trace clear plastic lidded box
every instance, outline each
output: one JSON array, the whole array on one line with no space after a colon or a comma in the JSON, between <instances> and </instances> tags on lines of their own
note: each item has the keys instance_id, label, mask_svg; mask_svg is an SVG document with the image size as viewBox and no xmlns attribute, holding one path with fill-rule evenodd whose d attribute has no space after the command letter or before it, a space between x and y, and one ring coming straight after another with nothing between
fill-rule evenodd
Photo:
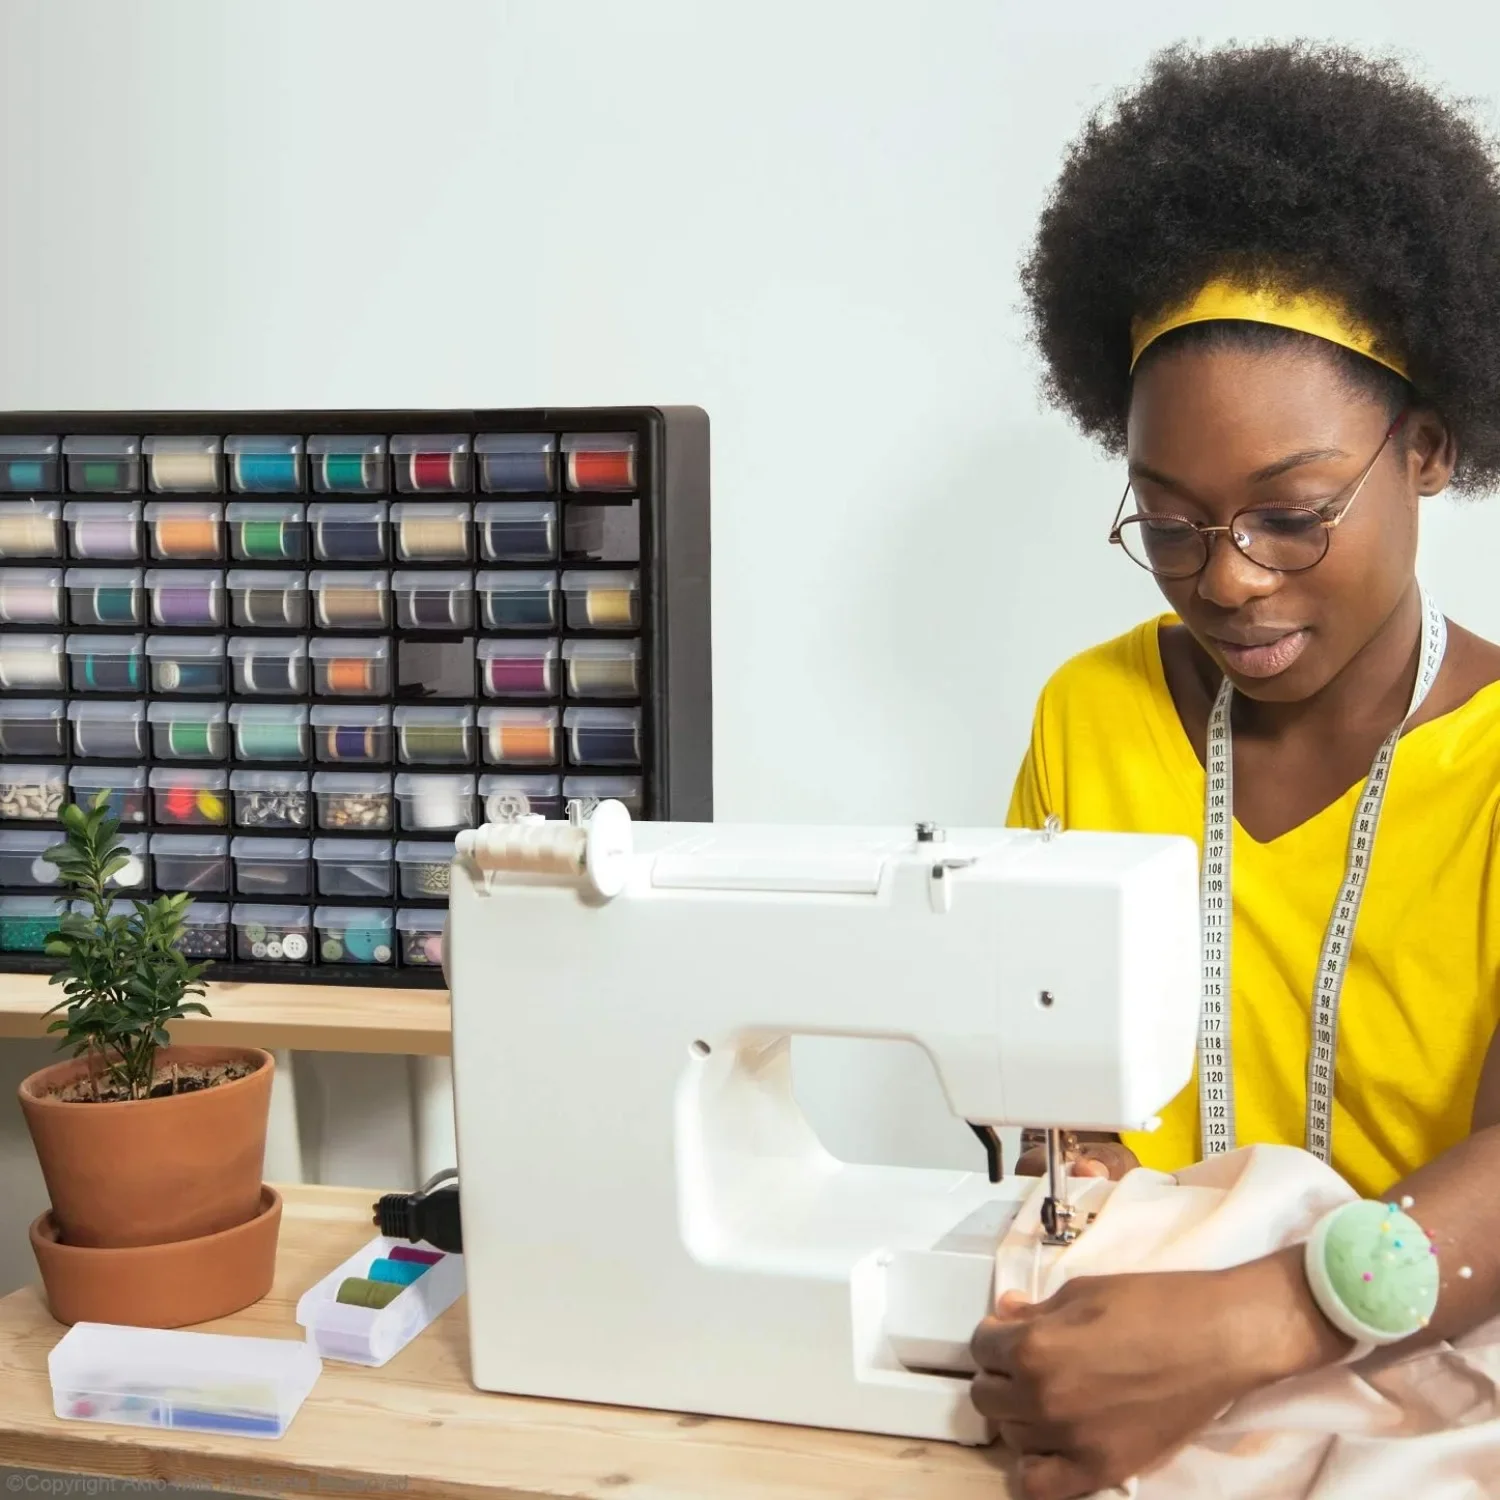
<instances>
[{"instance_id":1,"label":"clear plastic lidded box","mask_svg":"<svg viewBox=\"0 0 1500 1500\"><path fill-rule=\"evenodd\" d=\"M320 829L330 830L389 831L393 825L393 803L392 776L387 772L317 772L312 775L312 790L317 806L317 822Z\"/></svg>"},{"instance_id":2,"label":"clear plastic lidded box","mask_svg":"<svg viewBox=\"0 0 1500 1500\"><path fill-rule=\"evenodd\" d=\"M399 872L400 896L409 899L446 899L450 893L452 864L455 854L455 841L450 839L434 841L399 841L395 848L395 859Z\"/></svg>"},{"instance_id":3,"label":"clear plastic lidded box","mask_svg":"<svg viewBox=\"0 0 1500 1500\"><path fill-rule=\"evenodd\" d=\"M320 493L352 494L385 492L387 486L385 438L380 436L339 434L335 435L315 435L308 438L306 446L314 490Z\"/></svg>"},{"instance_id":4,"label":"clear plastic lidded box","mask_svg":"<svg viewBox=\"0 0 1500 1500\"><path fill-rule=\"evenodd\" d=\"M306 962L311 954L311 914L308 906L236 903L231 909L231 921L234 928L236 957L241 961Z\"/></svg>"},{"instance_id":5,"label":"clear plastic lidded box","mask_svg":"<svg viewBox=\"0 0 1500 1500\"><path fill-rule=\"evenodd\" d=\"M634 818L645 817L644 786L640 777L583 775L564 778L562 793L565 804L578 803L585 816L590 814L599 803L608 800L620 801Z\"/></svg>"},{"instance_id":6,"label":"clear plastic lidded box","mask_svg":"<svg viewBox=\"0 0 1500 1500\"><path fill-rule=\"evenodd\" d=\"M48 820L57 818L63 802L65 789L65 767L61 765L28 765L13 763L0 763L0 819L7 822L26 820Z\"/></svg>"},{"instance_id":7,"label":"clear plastic lidded box","mask_svg":"<svg viewBox=\"0 0 1500 1500\"><path fill-rule=\"evenodd\" d=\"M225 640L219 636L152 636L146 641L145 652L150 662L152 689L156 692L222 696L226 693Z\"/></svg>"},{"instance_id":8,"label":"clear plastic lidded box","mask_svg":"<svg viewBox=\"0 0 1500 1500\"><path fill-rule=\"evenodd\" d=\"M217 436L148 436L141 445L147 459L149 488L155 493L219 492L222 488L222 442Z\"/></svg>"},{"instance_id":9,"label":"clear plastic lidded box","mask_svg":"<svg viewBox=\"0 0 1500 1500\"><path fill-rule=\"evenodd\" d=\"M51 896L0 896L0 953L45 953L48 935L56 931L59 912L55 898Z\"/></svg>"},{"instance_id":10,"label":"clear plastic lidded box","mask_svg":"<svg viewBox=\"0 0 1500 1500\"><path fill-rule=\"evenodd\" d=\"M314 570L307 581L313 597L316 625L322 629L377 629L386 627L389 619L390 578L384 571L342 571Z\"/></svg>"},{"instance_id":11,"label":"clear plastic lidded box","mask_svg":"<svg viewBox=\"0 0 1500 1500\"><path fill-rule=\"evenodd\" d=\"M470 827L473 823L475 778L470 775L451 775L402 773L395 776L395 792L402 830L412 832L448 832Z\"/></svg>"},{"instance_id":12,"label":"clear plastic lidded box","mask_svg":"<svg viewBox=\"0 0 1500 1500\"><path fill-rule=\"evenodd\" d=\"M97 700L75 700L68 705L68 716L72 730L73 754L80 758L95 758L137 760L143 757L145 706L141 701Z\"/></svg>"},{"instance_id":13,"label":"clear plastic lidded box","mask_svg":"<svg viewBox=\"0 0 1500 1500\"><path fill-rule=\"evenodd\" d=\"M70 769L67 777L73 801L86 808L91 807L95 796L102 791L107 793L106 807L122 824L144 823L146 815L147 770L143 767L126 767L77 765Z\"/></svg>"},{"instance_id":14,"label":"clear plastic lidded box","mask_svg":"<svg viewBox=\"0 0 1500 1500\"><path fill-rule=\"evenodd\" d=\"M555 776L489 774L479 778L478 791L484 821L494 823L515 822L528 815L557 820L563 816L564 802L560 779Z\"/></svg>"},{"instance_id":15,"label":"clear plastic lidded box","mask_svg":"<svg viewBox=\"0 0 1500 1500\"><path fill-rule=\"evenodd\" d=\"M307 579L302 573L292 570L265 570L231 569L226 577L230 594L233 625L243 628L303 628L307 619Z\"/></svg>"},{"instance_id":16,"label":"clear plastic lidded box","mask_svg":"<svg viewBox=\"0 0 1500 1500\"><path fill-rule=\"evenodd\" d=\"M310 822L310 776L304 771L260 770L236 770L231 773L230 782L236 826L248 829L306 829Z\"/></svg>"},{"instance_id":17,"label":"clear plastic lidded box","mask_svg":"<svg viewBox=\"0 0 1500 1500\"><path fill-rule=\"evenodd\" d=\"M548 570L523 571L481 571L476 577L476 588L480 601L482 621L486 629L509 631L546 631L556 627L559 616L558 574Z\"/></svg>"},{"instance_id":18,"label":"clear plastic lidded box","mask_svg":"<svg viewBox=\"0 0 1500 1500\"><path fill-rule=\"evenodd\" d=\"M254 563L271 563L303 560L306 554L306 528L303 504L299 501L233 501L227 505L225 515L229 530L231 555L237 560Z\"/></svg>"},{"instance_id":19,"label":"clear plastic lidded box","mask_svg":"<svg viewBox=\"0 0 1500 1500\"><path fill-rule=\"evenodd\" d=\"M635 698L641 696L641 661L642 649L640 640L571 639L564 642L562 652L564 661L568 695L574 698Z\"/></svg>"},{"instance_id":20,"label":"clear plastic lidded box","mask_svg":"<svg viewBox=\"0 0 1500 1500\"><path fill-rule=\"evenodd\" d=\"M641 762L641 710L632 708L601 708L569 708L564 715L564 726L568 743L568 757L571 764L579 766L638 766Z\"/></svg>"},{"instance_id":21,"label":"clear plastic lidded box","mask_svg":"<svg viewBox=\"0 0 1500 1500\"><path fill-rule=\"evenodd\" d=\"M557 557L557 503L552 501L492 501L480 503L476 508L476 524L481 558L490 562L545 562Z\"/></svg>"},{"instance_id":22,"label":"clear plastic lidded box","mask_svg":"<svg viewBox=\"0 0 1500 1500\"><path fill-rule=\"evenodd\" d=\"M304 838L286 838L251 836L235 836L230 847L236 895L270 898L301 898L311 895L310 839Z\"/></svg>"},{"instance_id":23,"label":"clear plastic lidded box","mask_svg":"<svg viewBox=\"0 0 1500 1500\"><path fill-rule=\"evenodd\" d=\"M140 635L110 635L85 633L67 636L67 650L72 688L76 692L141 692L144 688L146 677L144 637Z\"/></svg>"},{"instance_id":24,"label":"clear plastic lidded box","mask_svg":"<svg viewBox=\"0 0 1500 1500\"><path fill-rule=\"evenodd\" d=\"M228 459L231 487L235 492L257 494L299 492L303 489L303 445L301 437L286 435L235 435L225 439L224 451Z\"/></svg>"},{"instance_id":25,"label":"clear plastic lidded box","mask_svg":"<svg viewBox=\"0 0 1500 1500\"><path fill-rule=\"evenodd\" d=\"M398 935L398 946L401 963L406 966L425 967L440 967L442 962L442 937L446 916L446 910L401 908L397 910L395 924Z\"/></svg>"},{"instance_id":26,"label":"clear plastic lidded box","mask_svg":"<svg viewBox=\"0 0 1500 1500\"><path fill-rule=\"evenodd\" d=\"M569 491L583 493L632 492L637 486L637 438L629 433L568 434L561 440L566 487Z\"/></svg>"},{"instance_id":27,"label":"clear plastic lidded box","mask_svg":"<svg viewBox=\"0 0 1500 1500\"><path fill-rule=\"evenodd\" d=\"M569 628L577 630L634 630L640 628L639 575L635 570L613 571L569 571L562 574L562 588L566 604L566 615Z\"/></svg>"},{"instance_id":28,"label":"clear plastic lidded box","mask_svg":"<svg viewBox=\"0 0 1500 1500\"><path fill-rule=\"evenodd\" d=\"M127 500L68 501L64 508L64 523L69 533L71 553L75 559L90 561L136 561L142 556L141 528L142 502Z\"/></svg>"},{"instance_id":29,"label":"clear plastic lidded box","mask_svg":"<svg viewBox=\"0 0 1500 1500\"><path fill-rule=\"evenodd\" d=\"M318 936L320 961L327 963L388 965L394 961L393 912L383 908L349 908L318 906L313 917Z\"/></svg>"},{"instance_id":30,"label":"clear plastic lidded box","mask_svg":"<svg viewBox=\"0 0 1500 1500\"><path fill-rule=\"evenodd\" d=\"M163 891L225 893L228 889L228 837L221 834L208 835L157 833L150 836L150 848L157 888Z\"/></svg>"},{"instance_id":31,"label":"clear plastic lidded box","mask_svg":"<svg viewBox=\"0 0 1500 1500\"><path fill-rule=\"evenodd\" d=\"M390 731L391 711L387 706L351 705L316 705L310 710L316 759L325 762L387 762L390 758Z\"/></svg>"},{"instance_id":32,"label":"clear plastic lidded box","mask_svg":"<svg viewBox=\"0 0 1500 1500\"><path fill-rule=\"evenodd\" d=\"M161 759L225 760L228 752L227 709L223 703L153 702L147 706L147 720L151 727L154 758Z\"/></svg>"},{"instance_id":33,"label":"clear plastic lidded box","mask_svg":"<svg viewBox=\"0 0 1500 1500\"><path fill-rule=\"evenodd\" d=\"M558 742L559 711L554 708L520 708L486 707L479 710L477 716L483 757L486 763L496 765L551 765L560 760Z\"/></svg>"},{"instance_id":34,"label":"clear plastic lidded box","mask_svg":"<svg viewBox=\"0 0 1500 1500\"><path fill-rule=\"evenodd\" d=\"M470 490L470 443L467 435L445 434L441 435L403 435L392 437L389 447L393 465L397 490L406 493L453 492Z\"/></svg>"},{"instance_id":35,"label":"clear plastic lidded box","mask_svg":"<svg viewBox=\"0 0 1500 1500\"><path fill-rule=\"evenodd\" d=\"M56 492L60 486L59 439L54 436L33 436L0 434L0 493Z\"/></svg>"},{"instance_id":36,"label":"clear plastic lidded box","mask_svg":"<svg viewBox=\"0 0 1500 1500\"><path fill-rule=\"evenodd\" d=\"M470 559L472 547L472 523L470 506L467 501L418 500L391 504L390 519L398 561L403 563L464 562Z\"/></svg>"},{"instance_id":37,"label":"clear plastic lidded box","mask_svg":"<svg viewBox=\"0 0 1500 1500\"><path fill-rule=\"evenodd\" d=\"M76 626L93 627L128 626L142 624L142 574L139 569L86 568L68 568L63 580L67 590L71 623ZM0 607L3 607L3 582L0 582Z\"/></svg>"},{"instance_id":38,"label":"clear plastic lidded box","mask_svg":"<svg viewBox=\"0 0 1500 1500\"><path fill-rule=\"evenodd\" d=\"M165 561L218 561L224 556L223 521L223 505L218 501L195 500L191 501L150 501L144 507L144 517L153 558Z\"/></svg>"},{"instance_id":39,"label":"clear plastic lidded box","mask_svg":"<svg viewBox=\"0 0 1500 1500\"><path fill-rule=\"evenodd\" d=\"M0 569L0 623L56 625L63 622L63 594L64 572L61 568L15 567Z\"/></svg>"},{"instance_id":40,"label":"clear plastic lidded box","mask_svg":"<svg viewBox=\"0 0 1500 1500\"><path fill-rule=\"evenodd\" d=\"M62 556L63 546L62 502L55 500L0 501L0 559L55 558Z\"/></svg>"},{"instance_id":41,"label":"clear plastic lidded box","mask_svg":"<svg viewBox=\"0 0 1500 1500\"><path fill-rule=\"evenodd\" d=\"M319 896L360 900L388 899L393 895L392 846L388 839L317 838L312 844L312 855L317 871L317 888Z\"/></svg>"},{"instance_id":42,"label":"clear plastic lidded box","mask_svg":"<svg viewBox=\"0 0 1500 1500\"><path fill-rule=\"evenodd\" d=\"M184 925L178 946L185 956L194 959L226 959L229 952L229 907L227 903L194 901L183 914Z\"/></svg>"},{"instance_id":43,"label":"clear plastic lidded box","mask_svg":"<svg viewBox=\"0 0 1500 1500\"><path fill-rule=\"evenodd\" d=\"M223 826L229 822L228 772L219 768L173 767L156 767L149 774L155 822L164 825L191 826Z\"/></svg>"},{"instance_id":44,"label":"clear plastic lidded box","mask_svg":"<svg viewBox=\"0 0 1500 1500\"><path fill-rule=\"evenodd\" d=\"M550 434L482 433L475 438L474 449L479 461L480 487L489 493L548 493L557 489L557 437Z\"/></svg>"},{"instance_id":45,"label":"clear plastic lidded box","mask_svg":"<svg viewBox=\"0 0 1500 1500\"><path fill-rule=\"evenodd\" d=\"M467 630L472 628L474 590L473 575L464 571L396 571L392 577L392 589L396 597L398 626L405 629Z\"/></svg>"},{"instance_id":46,"label":"clear plastic lidded box","mask_svg":"<svg viewBox=\"0 0 1500 1500\"><path fill-rule=\"evenodd\" d=\"M310 640L308 651L313 664L315 691L318 696L387 696L390 692L391 652L389 640L382 638L318 638Z\"/></svg>"},{"instance_id":47,"label":"clear plastic lidded box","mask_svg":"<svg viewBox=\"0 0 1500 1500\"><path fill-rule=\"evenodd\" d=\"M469 706L402 706L395 709L393 715L398 759L406 764L423 765L464 765L472 761L474 712Z\"/></svg>"},{"instance_id":48,"label":"clear plastic lidded box","mask_svg":"<svg viewBox=\"0 0 1500 1500\"><path fill-rule=\"evenodd\" d=\"M60 756L65 753L64 704L61 699L0 699L0 753L13 756Z\"/></svg>"},{"instance_id":49,"label":"clear plastic lidded box","mask_svg":"<svg viewBox=\"0 0 1500 1500\"><path fill-rule=\"evenodd\" d=\"M548 698L557 696L559 647L557 639L516 638L482 639L478 644L476 652L480 667L482 689L486 696Z\"/></svg>"},{"instance_id":50,"label":"clear plastic lidded box","mask_svg":"<svg viewBox=\"0 0 1500 1500\"><path fill-rule=\"evenodd\" d=\"M236 758L249 761L295 761L306 759L308 735L308 709L305 705L236 703L230 706L228 716L234 738Z\"/></svg>"},{"instance_id":51,"label":"clear plastic lidded box","mask_svg":"<svg viewBox=\"0 0 1500 1500\"><path fill-rule=\"evenodd\" d=\"M17 633L0 633L0 687L9 690L61 690L64 684L64 637L60 634Z\"/></svg>"},{"instance_id":52,"label":"clear plastic lidded box","mask_svg":"<svg viewBox=\"0 0 1500 1500\"><path fill-rule=\"evenodd\" d=\"M138 492L142 489L140 440L134 437L78 434L64 438L61 445L67 474L67 488L73 492L110 494Z\"/></svg>"},{"instance_id":53,"label":"clear plastic lidded box","mask_svg":"<svg viewBox=\"0 0 1500 1500\"><path fill-rule=\"evenodd\" d=\"M217 570L176 568L146 570L145 584L151 600L151 620L154 625L170 627L218 627L223 624L224 612L223 574Z\"/></svg>"},{"instance_id":54,"label":"clear plastic lidded box","mask_svg":"<svg viewBox=\"0 0 1500 1500\"><path fill-rule=\"evenodd\" d=\"M359 503L312 503L307 509L313 556L320 562L345 563L383 563L388 555L388 505L383 501Z\"/></svg>"},{"instance_id":55,"label":"clear plastic lidded box","mask_svg":"<svg viewBox=\"0 0 1500 1500\"><path fill-rule=\"evenodd\" d=\"M143 832L119 835L119 842L126 852L127 858L121 869L106 883L111 886L122 889L136 889L146 884L147 835Z\"/></svg>"},{"instance_id":56,"label":"clear plastic lidded box","mask_svg":"<svg viewBox=\"0 0 1500 1500\"><path fill-rule=\"evenodd\" d=\"M308 646L305 639L298 637L230 637L227 650L232 669L235 693L242 695L295 695L306 691Z\"/></svg>"},{"instance_id":57,"label":"clear plastic lidded box","mask_svg":"<svg viewBox=\"0 0 1500 1500\"><path fill-rule=\"evenodd\" d=\"M47 851L61 843L63 835L45 830L17 829L0 829L0 886L16 889L56 887L59 883L58 867L44 857Z\"/></svg>"}]
</instances>

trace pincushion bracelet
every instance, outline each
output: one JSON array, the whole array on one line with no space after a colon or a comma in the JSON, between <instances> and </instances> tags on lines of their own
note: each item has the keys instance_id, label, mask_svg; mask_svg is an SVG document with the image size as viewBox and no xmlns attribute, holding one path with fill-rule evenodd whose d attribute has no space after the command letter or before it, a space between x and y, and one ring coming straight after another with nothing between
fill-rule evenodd
<instances>
[{"instance_id":1,"label":"pincushion bracelet","mask_svg":"<svg viewBox=\"0 0 1500 1500\"><path fill-rule=\"evenodd\" d=\"M1329 1323L1354 1341L1354 1346L1338 1363L1359 1362L1376 1347L1397 1343L1427 1327L1437 1304L1440 1282L1437 1246L1407 1211L1415 1202L1409 1195L1396 1204L1362 1199L1340 1205L1321 1217L1306 1242L1304 1267L1310 1292ZM1464 1279L1473 1274L1467 1265L1456 1273Z\"/></svg>"}]
</instances>

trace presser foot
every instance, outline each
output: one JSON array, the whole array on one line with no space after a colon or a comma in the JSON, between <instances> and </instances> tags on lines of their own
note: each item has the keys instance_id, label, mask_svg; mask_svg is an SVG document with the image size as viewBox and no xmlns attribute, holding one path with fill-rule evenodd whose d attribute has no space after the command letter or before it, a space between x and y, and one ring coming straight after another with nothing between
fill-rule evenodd
<instances>
[{"instance_id":1,"label":"presser foot","mask_svg":"<svg viewBox=\"0 0 1500 1500\"><path fill-rule=\"evenodd\" d=\"M1067 1195L1069 1150L1067 1133L1060 1129L1048 1128L1045 1137L1048 1192L1041 1205L1040 1216L1044 1243L1051 1245L1067 1245L1073 1243L1086 1225L1075 1222L1078 1213Z\"/></svg>"}]
</instances>

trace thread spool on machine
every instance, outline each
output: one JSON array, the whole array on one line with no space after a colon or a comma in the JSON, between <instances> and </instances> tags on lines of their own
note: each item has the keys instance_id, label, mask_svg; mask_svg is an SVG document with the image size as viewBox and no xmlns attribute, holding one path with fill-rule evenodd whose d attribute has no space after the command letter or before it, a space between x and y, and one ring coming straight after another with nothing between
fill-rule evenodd
<instances>
[{"instance_id":1,"label":"thread spool on machine","mask_svg":"<svg viewBox=\"0 0 1500 1500\"><path fill-rule=\"evenodd\" d=\"M459 831L455 841L455 855L481 871L507 872L531 876L561 876L584 883L597 896L608 901L623 890L634 848L630 815L621 802L608 800L600 802L585 822L574 803L567 823L548 822L536 814L527 814L515 822Z\"/></svg>"}]
</instances>

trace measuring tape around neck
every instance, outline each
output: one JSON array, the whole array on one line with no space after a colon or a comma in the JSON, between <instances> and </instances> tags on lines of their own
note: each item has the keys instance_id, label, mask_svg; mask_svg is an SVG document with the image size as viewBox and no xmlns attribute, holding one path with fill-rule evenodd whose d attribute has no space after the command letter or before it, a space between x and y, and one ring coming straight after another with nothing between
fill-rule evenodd
<instances>
[{"instance_id":1,"label":"measuring tape around neck","mask_svg":"<svg viewBox=\"0 0 1500 1500\"><path fill-rule=\"evenodd\" d=\"M1231 1035L1231 985L1233 766L1230 714L1233 686L1225 677L1208 720L1203 855L1201 872L1202 978L1198 1059L1201 1148L1204 1157L1232 1150L1236 1143ZM1313 997L1307 1076L1306 1150L1330 1162L1338 1012L1342 986L1396 746L1406 725L1424 701L1438 673L1446 648L1446 626L1442 614L1425 592L1420 595L1422 614L1420 662L1409 706L1402 721L1381 744L1369 771L1351 827L1343 878L1320 951Z\"/></svg>"}]
</instances>

